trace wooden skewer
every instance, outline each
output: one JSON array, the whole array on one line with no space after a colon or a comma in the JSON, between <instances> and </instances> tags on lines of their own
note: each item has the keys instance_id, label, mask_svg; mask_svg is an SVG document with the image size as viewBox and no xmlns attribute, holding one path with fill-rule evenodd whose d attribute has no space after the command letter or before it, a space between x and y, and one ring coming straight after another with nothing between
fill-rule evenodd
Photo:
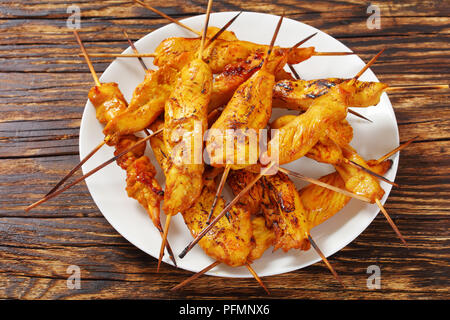
<instances>
[{"instance_id":1,"label":"wooden skewer","mask_svg":"<svg viewBox=\"0 0 450 320\"><path fill-rule=\"evenodd\" d=\"M205 46L205 42L207 31L208 26L209 22L211 9L213 0L208 0L208 2L205 20L204 27L201 38L201 42L200 49L197 56L202 57L203 51Z\"/></svg>"},{"instance_id":2,"label":"wooden skewer","mask_svg":"<svg viewBox=\"0 0 450 320\"><path fill-rule=\"evenodd\" d=\"M196 279L200 276L212 269L221 263L222 262L216 261L211 264L197 273L180 283L171 289L169 290L173 291L177 290Z\"/></svg>"},{"instance_id":3,"label":"wooden skewer","mask_svg":"<svg viewBox=\"0 0 450 320\"><path fill-rule=\"evenodd\" d=\"M122 30L130 46L135 54L139 54L139 53L133 42L132 42L127 33L125 30ZM138 59L141 65L145 71L148 71L148 68L142 58L143 57L138 57Z\"/></svg>"},{"instance_id":4,"label":"wooden skewer","mask_svg":"<svg viewBox=\"0 0 450 320\"><path fill-rule=\"evenodd\" d=\"M77 31L75 30L73 30L73 32L79 45L81 50L82 50L82 56L84 56L96 85L97 86L101 86L101 84L93 66L88 54L85 48Z\"/></svg>"},{"instance_id":5,"label":"wooden skewer","mask_svg":"<svg viewBox=\"0 0 450 320\"><path fill-rule=\"evenodd\" d=\"M364 171L373 176L385 182L398 188L399 186L399 185L376 173L371 170L366 168L351 160L345 159L344 158L344 162L353 166Z\"/></svg>"},{"instance_id":6,"label":"wooden skewer","mask_svg":"<svg viewBox=\"0 0 450 320\"><path fill-rule=\"evenodd\" d=\"M278 170L288 175L293 176L300 179L320 186L331 190L342 194L368 203L372 203L369 199L360 195L352 193L348 191L323 182L319 180L313 178L307 177L299 173L283 168L279 167Z\"/></svg>"},{"instance_id":7,"label":"wooden skewer","mask_svg":"<svg viewBox=\"0 0 450 320\"><path fill-rule=\"evenodd\" d=\"M141 58L148 57L156 57L156 54L152 53L143 53L135 54L137 53L131 54L126 54L106 53L92 53L91 52L90 57L104 57L109 58L107 57L116 58L136 58L143 57ZM79 56L82 56L80 53Z\"/></svg>"},{"instance_id":8,"label":"wooden skewer","mask_svg":"<svg viewBox=\"0 0 450 320\"><path fill-rule=\"evenodd\" d=\"M206 47L207 47L213 42L229 27L239 16L242 12L243 11L241 11L223 26L213 37L209 39L205 46Z\"/></svg>"},{"instance_id":9,"label":"wooden skewer","mask_svg":"<svg viewBox=\"0 0 450 320\"><path fill-rule=\"evenodd\" d=\"M86 174L76 180L63 188L56 191L46 196L40 200L27 207L25 210L27 212L32 209L41 204L53 198L75 185L84 180L90 176L103 168L116 160L137 146L145 142L155 135L162 132L162 128L150 134L151 135L141 139L131 146L127 148L119 154L111 158L102 164L93 169Z\"/></svg>"},{"instance_id":10,"label":"wooden skewer","mask_svg":"<svg viewBox=\"0 0 450 320\"><path fill-rule=\"evenodd\" d=\"M157 272L159 272L161 262L164 254L164 250L166 246L167 238L171 220L172 216L173 215L167 215L164 231L162 238L162 242L158 261Z\"/></svg>"},{"instance_id":11,"label":"wooden skewer","mask_svg":"<svg viewBox=\"0 0 450 320\"><path fill-rule=\"evenodd\" d=\"M375 63L379 56L383 53L385 49L382 49L379 53L372 58L359 72L350 80L349 84L352 85L353 85L356 80L372 65Z\"/></svg>"},{"instance_id":12,"label":"wooden skewer","mask_svg":"<svg viewBox=\"0 0 450 320\"><path fill-rule=\"evenodd\" d=\"M340 56L353 55L356 53L350 52L314 52L313 56Z\"/></svg>"},{"instance_id":13,"label":"wooden skewer","mask_svg":"<svg viewBox=\"0 0 450 320\"><path fill-rule=\"evenodd\" d=\"M313 34L312 34L309 36L305 38L297 43L292 47L291 47L289 51L293 51L294 49L299 47L299 46L303 44L318 34L318 32L317 32Z\"/></svg>"},{"instance_id":14,"label":"wooden skewer","mask_svg":"<svg viewBox=\"0 0 450 320\"><path fill-rule=\"evenodd\" d=\"M380 210L383 214L394 231L405 246L408 247L408 246L404 238L398 228L390 217L386 210L384 208L379 199L375 199L375 202L380 209ZM416 136L388 153L377 160L376 163L378 164L384 161L397 152L405 148L418 138L417 136Z\"/></svg>"},{"instance_id":15,"label":"wooden skewer","mask_svg":"<svg viewBox=\"0 0 450 320\"><path fill-rule=\"evenodd\" d=\"M369 122L373 123L373 121L357 112L351 109L348 109L348 113L352 114Z\"/></svg>"},{"instance_id":16,"label":"wooden skewer","mask_svg":"<svg viewBox=\"0 0 450 320\"><path fill-rule=\"evenodd\" d=\"M378 198L374 200L380 209L380 210L383 214L392 228L395 232L399 238L406 247L408 247L408 245L400 232L398 228L393 221L383 206Z\"/></svg>"},{"instance_id":17,"label":"wooden skewer","mask_svg":"<svg viewBox=\"0 0 450 320\"><path fill-rule=\"evenodd\" d=\"M413 141L417 140L419 136L416 136L398 147L394 149L378 159L375 163L379 164L384 161L390 157L394 154L405 148L410 145Z\"/></svg>"},{"instance_id":18,"label":"wooden skewer","mask_svg":"<svg viewBox=\"0 0 450 320\"><path fill-rule=\"evenodd\" d=\"M294 78L298 80L301 79L301 78L295 69L293 65L289 64L288 65L288 66L294 76Z\"/></svg>"},{"instance_id":19,"label":"wooden skewer","mask_svg":"<svg viewBox=\"0 0 450 320\"><path fill-rule=\"evenodd\" d=\"M412 85L410 86L395 86L386 88L385 91L388 92L404 91L411 90L416 90L420 89L425 90L446 89L450 88L449 87L449 85Z\"/></svg>"},{"instance_id":20,"label":"wooden skewer","mask_svg":"<svg viewBox=\"0 0 450 320\"><path fill-rule=\"evenodd\" d=\"M141 1L137 0L132 0L135 2L148 9L161 16L178 25L200 36L201 36L201 33L200 32L195 30L184 24L160 11Z\"/></svg>"},{"instance_id":21,"label":"wooden skewer","mask_svg":"<svg viewBox=\"0 0 450 320\"><path fill-rule=\"evenodd\" d=\"M308 234L308 238L312 246L319 255L328 268L334 276L339 283L345 288L345 286L343 282L325 256L320 249L316 243L312 238L310 234Z\"/></svg>"},{"instance_id":22,"label":"wooden skewer","mask_svg":"<svg viewBox=\"0 0 450 320\"><path fill-rule=\"evenodd\" d=\"M269 55L270 56L279 31L281 27L282 22L284 18L284 13L283 13L280 18L277 25L271 41L268 49L266 57L264 63L269 59Z\"/></svg>"},{"instance_id":23,"label":"wooden skewer","mask_svg":"<svg viewBox=\"0 0 450 320\"><path fill-rule=\"evenodd\" d=\"M231 165L227 165L223 173L217 190L207 219L206 224L209 224L211 220L214 210L217 204L218 199L221 195L226 181L229 173L231 169Z\"/></svg>"},{"instance_id":24,"label":"wooden skewer","mask_svg":"<svg viewBox=\"0 0 450 320\"><path fill-rule=\"evenodd\" d=\"M47 196L55 191L68 179L88 160L107 142L103 140L99 145L94 148L86 157L82 159L78 165L77 165L52 188L46 195ZM77 31L73 30L74 34L82 52L82 56L84 57L89 68L96 86L100 86L101 84L93 66L89 56L79 35Z\"/></svg>"},{"instance_id":25,"label":"wooden skewer","mask_svg":"<svg viewBox=\"0 0 450 320\"><path fill-rule=\"evenodd\" d=\"M53 193L54 192L77 171L81 168L81 166L95 154L106 142L104 139L99 145L98 145L86 156L67 174L45 195L47 196Z\"/></svg>"},{"instance_id":26,"label":"wooden skewer","mask_svg":"<svg viewBox=\"0 0 450 320\"><path fill-rule=\"evenodd\" d=\"M250 265L249 263L246 263L246 266L249 271L253 276L256 280L266 292L269 296L271 294L265 285L257 274Z\"/></svg>"}]
</instances>

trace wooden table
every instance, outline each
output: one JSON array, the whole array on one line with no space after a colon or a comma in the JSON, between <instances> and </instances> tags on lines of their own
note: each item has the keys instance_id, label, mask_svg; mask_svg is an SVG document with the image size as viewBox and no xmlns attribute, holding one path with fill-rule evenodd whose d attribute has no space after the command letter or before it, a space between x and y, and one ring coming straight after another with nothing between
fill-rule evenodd
<instances>
[{"instance_id":1,"label":"wooden table","mask_svg":"<svg viewBox=\"0 0 450 320\"><path fill-rule=\"evenodd\" d=\"M2 1L0 5L0 248L0 298L41 299L142 298L160 299L173 298L266 298L266 294L253 279L233 279L202 277L181 291L173 293L169 289L192 274L165 265L160 273L156 273L156 260L142 252L124 239L106 221L92 200L84 182L27 214L24 208L47 192L63 175L79 161L78 146L79 125L88 91L93 82L84 61L77 56L79 50L72 33L66 29L67 8L72 2L27 0L23 1ZM393 93L389 95L395 109L402 142L419 134L419 139L401 154L397 181L402 187L392 191L385 206L411 246L408 250L401 244L382 215L378 216L362 235L329 259L348 286L344 291L321 262L301 270L263 279L275 298L336 299L411 299L449 298L449 267L450 129L449 90ZM394 85L440 84L449 82L450 8L447 1L377 1L381 14L381 29L370 30L366 26L368 3L359 1L304 1L282 0L273 5L270 1L230 1L215 1L213 11L246 10L286 15L320 29L335 37L360 55L366 61L383 48L388 49L372 68L381 81ZM129 1L98 1L80 0L75 2L82 10L82 35L89 52L120 52L128 46L120 30L125 29L134 40L166 24L166 20ZM153 5L173 17L179 18L202 14L205 9L205 1L157 0ZM366 287L367 267L373 264L381 266L381 289L370 290ZM67 289L67 269L71 264L81 267L81 289ZM111 61L107 59L95 59L95 70L100 74Z\"/></svg>"}]
</instances>

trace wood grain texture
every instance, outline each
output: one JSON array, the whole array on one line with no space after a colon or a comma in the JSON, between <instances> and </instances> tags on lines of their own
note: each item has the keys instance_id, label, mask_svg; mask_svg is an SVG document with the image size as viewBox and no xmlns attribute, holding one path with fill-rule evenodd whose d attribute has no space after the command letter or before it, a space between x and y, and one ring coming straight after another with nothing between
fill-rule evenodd
<instances>
[{"instance_id":1,"label":"wood grain texture","mask_svg":"<svg viewBox=\"0 0 450 320\"><path fill-rule=\"evenodd\" d=\"M156 269L157 261L136 248L119 235L105 220L92 200L84 183L80 184L27 214L24 208L47 192L59 179L79 161L78 144L80 119L92 80L86 65L78 56L78 47L71 33L66 30L67 7L72 3L63 0L31 1L0 1L0 299L17 299L186 298L234 299L239 298L266 298L265 293L253 279L233 279L202 277L179 292L169 292L170 288L192 274L165 265L158 275ZM450 227L450 125L449 90L436 92L425 91L394 93L389 95L395 110L402 141L418 135L419 139L402 152L396 181L402 188L391 191L386 208L412 248L405 250L381 214L352 244L330 257L330 261L348 286L344 291L333 278L322 262L301 270L263 279L272 294L270 298L311 299L450 299ZM287 17L312 25L337 38L367 61L382 48L388 49L372 68L380 80L393 85L436 84L448 83L450 70L450 7L445 0L376 1L381 10L381 29L368 30L366 24L368 3L354 0L334 1L249 1L227 0L214 2L213 11L255 11L280 14L285 10ZM82 36L89 52L120 52L129 46L120 31L125 28L133 39L137 39L168 22L127 0L96 1L81 0L76 2L82 13ZM182 18L204 13L205 1L156 0L151 4L173 17ZM367 267L372 264L380 265L382 273L382 290L370 290L366 288ZM70 290L67 286L67 268L70 264L81 267L81 290ZM98 58L93 65L100 74L112 60Z\"/></svg>"}]
</instances>

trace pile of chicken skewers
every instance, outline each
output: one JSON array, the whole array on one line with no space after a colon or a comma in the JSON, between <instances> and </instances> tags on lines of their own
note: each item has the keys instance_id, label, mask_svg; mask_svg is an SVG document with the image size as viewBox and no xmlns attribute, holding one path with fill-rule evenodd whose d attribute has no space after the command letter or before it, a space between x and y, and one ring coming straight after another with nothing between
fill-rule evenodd
<instances>
[{"instance_id":1,"label":"pile of chicken skewers","mask_svg":"<svg viewBox=\"0 0 450 320\"><path fill-rule=\"evenodd\" d=\"M175 266L176 260L167 239L171 216L181 213L190 232L195 239L179 257L183 257L196 243L216 261L199 275L221 263L234 267L245 266L265 288L251 266L270 247L287 251L291 249L309 250L312 245L339 281L341 281L310 235L310 230L339 212L352 197L378 205L402 241L407 244L379 201L385 194L379 183L392 164L388 157L405 145L376 160L365 161L350 145L354 132L346 118L350 108L363 108L377 105L382 93L390 89L387 84L376 82L362 82L357 79L376 59L378 55L351 79L335 79L301 80L285 70L317 54L314 47L299 47L313 35L287 49L274 46L283 17L278 21L270 46L239 40L233 32L226 30L238 15L222 28L207 27L212 1L209 1L204 29L199 38L174 37L162 41L153 54L156 70L148 69L136 49L133 57L138 57L146 72L145 80L137 86L128 104L116 83L101 83L96 75L89 57L76 31L76 36L96 83L87 96L95 108L98 121L104 125L105 139L43 199L30 206L28 210L62 192L72 185L59 189L64 182L104 144L115 147L115 157L103 165L116 161L126 172L126 192L143 206L162 238L158 269L166 248ZM265 151L251 149L247 140L232 142L234 152L227 152L225 135L208 134L200 150L207 152L209 163L203 161L190 163L178 160L192 152L191 146L173 137L181 130L190 135L200 134L203 143L203 133L230 130L268 129L278 129L270 138ZM336 171L317 180L306 177L278 166L297 160L303 156L335 166ZM166 178L166 189L162 189L156 178L156 168L144 153L149 140L153 153ZM298 115L285 115L269 123L273 107L298 111ZM298 191L288 175L302 178L312 183ZM226 182L236 196L228 205L221 195ZM256 152L259 162L236 162L237 158L250 159L251 152ZM167 217L164 229L160 220L160 203ZM142 131L147 132L147 138L141 139L135 134ZM99 170L101 166L76 181L76 183ZM270 161L277 150L277 162ZM275 174L268 174L269 169L278 169Z\"/></svg>"}]
</instances>

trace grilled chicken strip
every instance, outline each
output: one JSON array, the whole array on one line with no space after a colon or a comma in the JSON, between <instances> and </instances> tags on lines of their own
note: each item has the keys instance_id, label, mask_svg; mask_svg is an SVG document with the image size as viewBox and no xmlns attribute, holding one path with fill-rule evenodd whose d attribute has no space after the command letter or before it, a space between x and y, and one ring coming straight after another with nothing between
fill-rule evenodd
<instances>
[{"instance_id":1,"label":"grilled chicken strip","mask_svg":"<svg viewBox=\"0 0 450 320\"><path fill-rule=\"evenodd\" d=\"M203 143L203 134L206 130L208 125L207 115L212 87L212 76L211 69L202 59L198 58L186 65L181 71L174 90L165 104L164 142L169 156L169 165L165 173L166 177L166 186L164 198L164 212L169 215L174 215L191 207L202 190L203 181L202 177L204 169L202 149Z\"/></svg>"},{"instance_id":2,"label":"grilled chicken strip","mask_svg":"<svg viewBox=\"0 0 450 320\"><path fill-rule=\"evenodd\" d=\"M88 97L94 106L96 110L96 116L98 120L101 124L105 125L123 111L127 109L127 103L121 92L118 87L117 83L104 83L99 86L95 86L91 88L89 92Z\"/></svg>"},{"instance_id":3,"label":"grilled chicken strip","mask_svg":"<svg viewBox=\"0 0 450 320\"><path fill-rule=\"evenodd\" d=\"M278 108L305 111L311 106L316 99L330 92L330 89L348 80L347 79L329 78L330 79L308 80L283 80L276 83L273 94L273 107ZM355 81L354 88L354 93L348 97L348 107L366 107L378 105L381 95L388 86L387 84L376 82Z\"/></svg>"},{"instance_id":4,"label":"grilled chicken strip","mask_svg":"<svg viewBox=\"0 0 450 320\"><path fill-rule=\"evenodd\" d=\"M209 65L213 73L221 73L227 65L244 61L250 56L254 54L265 54L270 46L257 44L251 42L239 40L229 41L222 39L218 39L207 48L204 54L205 60ZM161 42L155 51L156 56L153 63L158 66L166 65L170 65L174 67L179 67L184 65L188 59L192 59L200 45L200 38L190 38L172 37ZM273 52L282 51L278 54L288 53L288 64L297 64L308 59L316 53L314 47L296 48L295 49L275 47Z\"/></svg>"}]
</instances>

